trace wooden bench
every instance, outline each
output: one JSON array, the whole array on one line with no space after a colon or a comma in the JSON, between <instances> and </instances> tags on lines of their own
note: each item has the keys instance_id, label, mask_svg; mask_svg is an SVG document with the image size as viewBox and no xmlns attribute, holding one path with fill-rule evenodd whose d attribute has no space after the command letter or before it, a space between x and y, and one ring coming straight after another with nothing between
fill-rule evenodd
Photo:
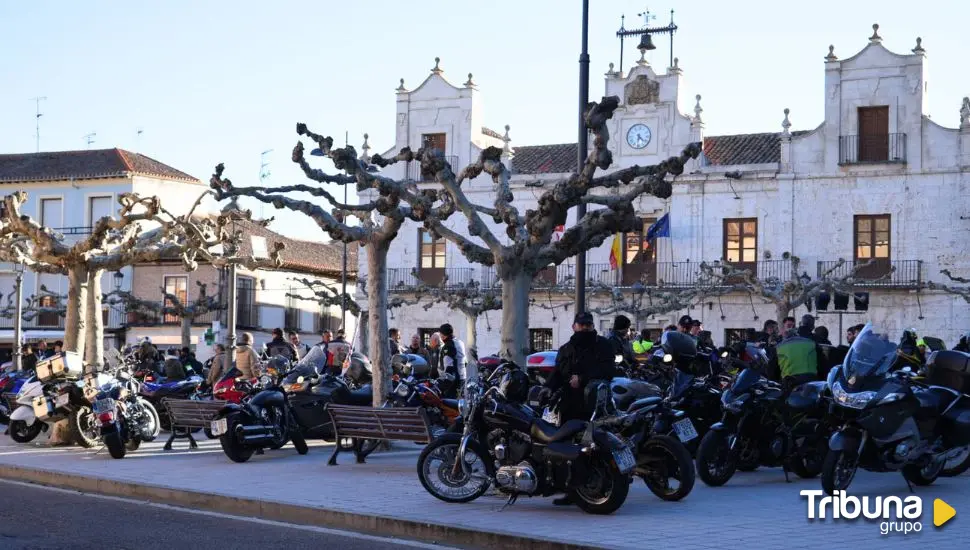
<instances>
[{"instance_id":1,"label":"wooden bench","mask_svg":"<svg viewBox=\"0 0 970 550\"><path fill-rule=\"evenodd\" d=\"M429 443L433 439L427 413L421 408L374 408L362 406L338 405L330 403L325 407L332 419L336 442L334 451L327 464L332 466L337 465L337 456L342 449L341 440L345 438L353 438L353 449L358 463L365 463L365 458L362 453L363 440L378 440L387 441L396 440Z\"/></svg>"},{"instance_id":2,"label":"wooden bench","mask_svg":"<svg viewBox=\"0 0 970 550\"><path fill-rule=\"evenodd\" d=\"M162 402L170 419L171 429L171 435L162 449L167 450L172 450L172 444L175 439L187 438L192 449L197 448L197 444L192 435L192 429L209 428L211 422L215 416L226 404L225 400L200 400L163 398Z\"/></svg>"}]
</instances>

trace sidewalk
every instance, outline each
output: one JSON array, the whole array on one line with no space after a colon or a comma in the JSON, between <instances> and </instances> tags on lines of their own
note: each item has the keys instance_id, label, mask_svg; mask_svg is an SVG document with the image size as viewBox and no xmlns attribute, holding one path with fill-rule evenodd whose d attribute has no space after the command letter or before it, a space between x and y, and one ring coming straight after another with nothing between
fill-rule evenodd
<instances>
[{"instance_id":1,"label":"sidewalk","mask_svg":"<svg viewBox=\"0 0 970 550\"><path fill-rule=\"evenodd\" d=\"M309 455L299 456L290 446L255 457L245 464L232 463L224 456L217 441L200 441L200 448L189 452L184 441L178 441L174 451L161 451L163 440L148 444L121 460L112 460L106 451L21 445L0 437L0 477L16 477L19 468L78 475L118 482L192 491L207 499L237 498L258 499L265 505L292 504L345 514L376 516L349 523L359 530L384 529L381 518L415 521L410 537L427 539L435 530L421 528L421 523L603 548L686 548L713 549L731 547L769 548L872 547L877 544L895 548L970 549L970 475L940 480L931 487L916 488L916 495L924 499L921 533L880 535L878 521L807 520L807 501L798 491L820 489L819 480L799 480L786 484L781 469L765 469L752 473L739 473L723 488L707 488L699 479L691 495L679 503L666 503L653 496L640 480L635 480L626 503L614 516L589 516L574 508L553 507L549 498L521 498L515 505L499 511L506 500L498 495L486 496L470 504L452 505L434 499L421 488L415 469L418 445L396 444L392 451L371 455L367 464L356 465L352 453L339 455L340 466L326 466L331 446L312 442ZM849 493L855 495L909 495L901 474L859 473ZM940 530L932 527L933 498L942 498L957 510L957 517ZM445 544L462 545L462 540L441 540ZM246 508L241 505L238 513L246 515Z\"/></svg>"}]
</instances>

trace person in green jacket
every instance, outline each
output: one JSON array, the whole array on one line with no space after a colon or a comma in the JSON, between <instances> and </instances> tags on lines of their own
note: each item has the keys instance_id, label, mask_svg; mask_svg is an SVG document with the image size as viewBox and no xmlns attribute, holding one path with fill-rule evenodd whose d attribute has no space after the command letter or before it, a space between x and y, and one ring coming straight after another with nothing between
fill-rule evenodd
<instances>
[{"instance_id":1,"label":"person in green jacket","mask_svg":"<svg viewBox=\"0 0 970 550\"><path fill-rule=\"evenodd\" d=\"M778 370L778 381L782 383L788 391L802 384L813 381L817 378L818 358L816 344L814 340L799 335L793 331L789 331L784 339L776 347Z\"/></svg>"}]
</instances>

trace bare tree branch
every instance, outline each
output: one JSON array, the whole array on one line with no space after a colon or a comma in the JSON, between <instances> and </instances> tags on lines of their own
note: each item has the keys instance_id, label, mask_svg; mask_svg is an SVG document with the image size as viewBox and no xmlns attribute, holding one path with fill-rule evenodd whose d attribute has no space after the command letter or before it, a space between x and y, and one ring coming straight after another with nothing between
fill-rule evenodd
<instances>
[{"instance_id":1,"label":"bare tree branch","mask_svg":"<svg viewBox=\"0 0 970 550\"><path fill-rule=\"evenodd\" d=\"M308 297L302 294L296 293L286 293L287 297L318 303L322 307L328 308L328 307L345 305L346 309L356 316L360 314L361 310L360 306L349 293L342 293L334 286L320 280L312 280L305 278L291 278L292 281L297 282L301 284L313 293L313 297Z\"/></svg>"}]
</instances>

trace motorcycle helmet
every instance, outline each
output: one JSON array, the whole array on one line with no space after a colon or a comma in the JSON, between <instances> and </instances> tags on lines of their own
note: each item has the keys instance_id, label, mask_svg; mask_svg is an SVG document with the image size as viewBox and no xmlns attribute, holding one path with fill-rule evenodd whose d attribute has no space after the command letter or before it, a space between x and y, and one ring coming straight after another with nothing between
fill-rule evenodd
<instances>
[{"instance_id":1,"label":"motorcycle helmet","mask_svg":"<svg viewBox=\"0 0 970 550\"><path fill-rule=\"evenodd\" d=\"M528 399L528 394L530 385L528 377L523 371L516 369L510 369L503 377L499 383L498 390L507 400L518 403L525 403Z\"/></svg>"}]
</instances>

